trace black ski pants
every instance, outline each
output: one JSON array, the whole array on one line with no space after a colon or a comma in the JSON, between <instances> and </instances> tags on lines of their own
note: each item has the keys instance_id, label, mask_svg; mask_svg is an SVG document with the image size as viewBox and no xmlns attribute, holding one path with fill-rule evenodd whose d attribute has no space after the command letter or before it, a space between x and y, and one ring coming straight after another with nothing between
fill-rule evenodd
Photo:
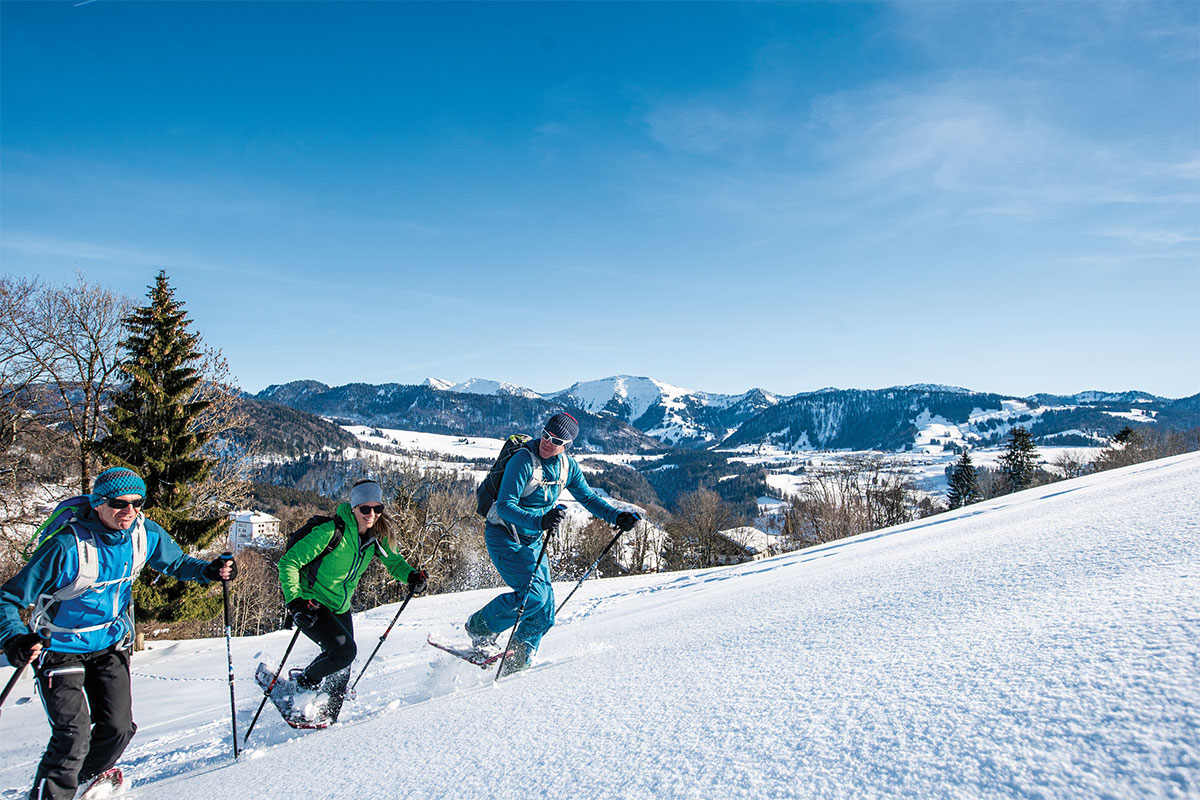
<instances>
[{"instance_id":1,"label":"black ski pants","mask_svg":"<svg viewBox=\"0 0 1200 800\"><path fill-rule=\"evenodd\" d=\"M349 611L336 615L322 604L316 612L316 620L312 626L301 626L302 632L323 650L308 666L304 672L304 680L315 685L328 676L351 665L357 653L356 645L354 641L352 616Z\"/></svg>"},{"instance_id":2,"label":"black ski pants","mask_svg":"<svg viewBox=\"0 0 1200 800\"><path fill-rule=\"evenodd\" d=\"M56 800L73 798L79 784L114 766L137 730L132 718L129 652L114 646L104 650L83 654L44 652L36 664L37 685L51 728L51 738L37 769L30 797L39 800Z\"/></svg>"},{"instance_id":3,"label":"black ski pants","mask_svg":"<svg viewBox=\"0 0 1200 800\"><path fill-rule=\"evenodd\" d=\"M322 648L322 652L304 670L303 680L311 684L317 684L332 675L323 687L331 696L325 712L332 720L336 720L343 704L350 676L350 667L358 650L354 640L352 614L348 611L342 614L335 614L324 606L320 606L316 614L316 622L311 626L300 626L303 633Z\"/></svg>"}]
</instances>

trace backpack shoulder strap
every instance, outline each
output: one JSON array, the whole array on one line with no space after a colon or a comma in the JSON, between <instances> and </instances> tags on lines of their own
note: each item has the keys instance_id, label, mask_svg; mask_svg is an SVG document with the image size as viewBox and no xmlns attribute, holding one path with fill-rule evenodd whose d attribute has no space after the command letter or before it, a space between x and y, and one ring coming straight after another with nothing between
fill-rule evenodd
<instances>
[{"instance_id":1,"label":"backpack shoulder strap","mask_svg":"<svg viewBox=\"0 0 1200 800\"><path fill-rule=\"evenodd\" d=\"M301 574L307 579L310 586L316 583L317 573L324 558L334 551L344 538L345 526L345 521L335 512L333 519L334 525L334 530L327 545L316 557L301 568Z\"/></svg>"},{"instance_id":2,"label":"backpack shoulder strap","mask_svg":"<svg viewBox=\"0 0 1200 800\"><path fill-rule=\"evenodd\" d=\"M544 475L542 460L533 447L525 446L530 454L533 471L529 479L522 488L520 495L523 498L533 493L532 492L541 487Z\"/></svg>"},{"instance_id":3,"label":"backpack shoulder strap","mask_svg":"<svg viewBox=\"0 0 1200 800\"><path fill-rule=\"evenodd\" d=\"M145 565L148 557L148 538L144 514L139 512L136 522L131 532L133 549L133 556L131 570L131 576L136 578Z\"/></svg>"},{"instance_id":4,"label":"backpack shoulder strap","mask_svg":"<svg viewBox=\"0 0 1200 800\"><path fill-rule=\"evenodd\" d=\"M73 580L53 593L53 598L55 602L73 599L82 595L95 584L99 576L99 553L91 533L71 521L53 535L58 535L64 530L69 531L75 540L78 565L77 572Z\"/></svg>"},{"instance_id":5,"label":"backpack shoulder strap","mask_svg":"<svg viewBox=\"0 0 1200 800\"><path fill-rule=\"evenodd\" d=\"M559 477L557 482L560 488L560 490L566 486L568 480L570 467L570 461L568 455L564 452L559 455Z\"/></svg>"},{"instance_id":6,"label":"backpack shoulder strap","mask_svg":"<svg viewBox=\"0 0 1200 800\"><path fill-rule=\"evenodd\" d=\"M345 522L339 515L335 515L334 520L334 531L329 543L321 554L322 557L332 552L340 543L344 537L345 529Z\"/></svg>"}]
</instances>

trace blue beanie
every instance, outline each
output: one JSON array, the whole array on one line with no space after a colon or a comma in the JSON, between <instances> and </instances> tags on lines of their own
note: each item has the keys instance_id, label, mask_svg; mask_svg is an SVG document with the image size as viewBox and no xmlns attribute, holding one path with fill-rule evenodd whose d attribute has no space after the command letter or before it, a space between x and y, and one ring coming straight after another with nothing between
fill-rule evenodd
<instances>
[{"instance_id":1,"label":"blue beanie","mask_svg":"<svg viewBox=\"0 0 1200 800\"><path fill-rule=\"evenodd\" d=\"M121 467L114 467L103 471L96 477L90 497L91 506L95 508L105 503L108 499L128 495L135 494L144 498L146 494L146 487L143 479L132 470Z\"/></svg>"},{"instance_id":2,"label":"blue beanie","mask_svg":"<svg viewBox=\"0 0 1200 800\"><path fill-rule=\"evenodd\" d=\"M575 439L579 431L579 423L574 417L565 412L560 412L551 417L544 427L544 431L552 436L566 440L568 445Z\"/></svg>"}]
</instances>

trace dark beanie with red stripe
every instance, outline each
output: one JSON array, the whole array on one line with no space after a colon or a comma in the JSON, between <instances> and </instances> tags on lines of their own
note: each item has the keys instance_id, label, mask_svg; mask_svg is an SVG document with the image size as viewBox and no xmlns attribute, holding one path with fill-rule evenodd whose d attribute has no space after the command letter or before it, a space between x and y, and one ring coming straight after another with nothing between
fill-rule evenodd
<instances>
[{"instance_id":1,"label":"dark beanie with red stripe","mask_svg":"<svg viewBox=\"0 0 1200 800\"><path fill-rule=\"evenodd\" d=\"M545 432L552 436L567 440L568 443L573 442L579 431L579 423L574 417L565 412L561 412L552 416L546 424L544 428Z\"/></svg>"}]
</instances>

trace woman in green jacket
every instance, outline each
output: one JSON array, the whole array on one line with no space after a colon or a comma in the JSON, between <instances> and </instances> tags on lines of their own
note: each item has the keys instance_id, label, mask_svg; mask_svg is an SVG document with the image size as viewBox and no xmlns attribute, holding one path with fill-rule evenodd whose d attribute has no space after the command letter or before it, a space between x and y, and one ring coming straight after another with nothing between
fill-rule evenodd
<instances>
[{"instance_id":1,"label":"woman in green jacket","mask_svg":"<svg viewBox=\"0 0 1200 800\"><path fill-rule=\"evenodd\" d=\"M413 595L423 590L427 582L426 572L412 568L397 551L384 511L381 486L373 480L359 480L352 488L349 502L338 505L333 520L319 525L288 549L279 562L280 581L286 605L299 629L323 651L305 669L293 671L292 677L300 690L313 691L323 687L331 697L325 711L331 722L336 720L345 696L351 665L357 652L350 609L352 596L362 576L376 554L394 579L407 583ZM341 529L341 537L332 550L320 558Z\"/></svg>"}]
</instances>

